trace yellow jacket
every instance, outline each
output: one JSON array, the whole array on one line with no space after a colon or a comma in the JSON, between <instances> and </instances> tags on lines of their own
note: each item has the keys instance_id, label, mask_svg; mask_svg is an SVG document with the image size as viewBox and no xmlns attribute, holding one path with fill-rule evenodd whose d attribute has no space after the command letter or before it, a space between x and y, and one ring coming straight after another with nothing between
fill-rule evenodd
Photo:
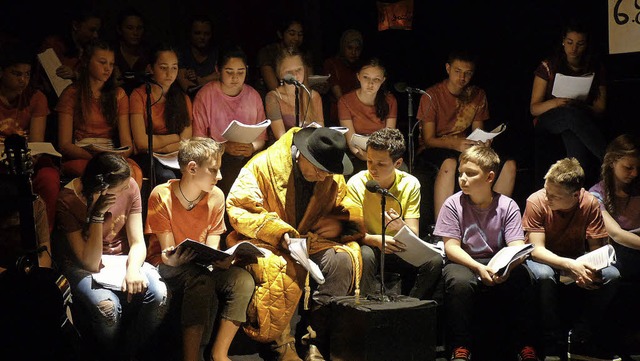
<instances>
[{"instance_id":1,"label":"yellow jacket","mask_svg":"<svg viewBox=\"0 0 640 361\"><path fill-rule=\"evenodd\" d=\"M271 146L251 159L241 171L227 198L227 210L230 222L234 229L227 238L227 245L231 246L242 240L249 240L258 246L268 249L274 253L247 267L256 280L256 289L248 310L248 323L245 327L245 332L254 339L263 342L275 340L288 326L298 304L304 284L309 282L307 272L291 258L288 252L279 245L285 232L292 237L307 237L309 253L313 254L332 247L341 252L348 252L351 256L354 272L351 289L358 293L361 270L361 258L359 246L357 242L364 234L360 217L361 211L346 197L347 189L343 175L334 175L316 183L311 199L300 223L295 227L295 193L291 150L293 135L301 128L292 128ZM312 233L313 225L323 217L335 217L341 220L347 233L338 239L323 239Z\"/></svg>"}]
</instances>

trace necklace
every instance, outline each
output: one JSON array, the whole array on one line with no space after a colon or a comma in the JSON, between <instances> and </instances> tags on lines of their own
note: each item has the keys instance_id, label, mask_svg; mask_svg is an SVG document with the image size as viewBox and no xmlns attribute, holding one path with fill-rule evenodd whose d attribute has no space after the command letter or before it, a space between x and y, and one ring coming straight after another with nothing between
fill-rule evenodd
<instances>
[{"instance_id":1,"label":"necklace","mask_svg":"<svg viewBox=\"0 0 640 361\"><path fill-rule=\"evenodd\" d=\"M180 193L185 200L186 201L188 202L187 209L189 211L194 208L197 202L200 198L200 194L192 201L186 198L181 188L181 182L180 180L178 184Z\"/></svg>"}]
</instances>

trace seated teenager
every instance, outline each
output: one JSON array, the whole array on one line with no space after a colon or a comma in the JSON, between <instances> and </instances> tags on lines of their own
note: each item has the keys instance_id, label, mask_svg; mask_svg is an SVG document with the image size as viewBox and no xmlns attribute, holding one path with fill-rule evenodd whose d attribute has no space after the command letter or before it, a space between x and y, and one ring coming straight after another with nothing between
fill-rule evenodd
<instances>
[{"instance_id":1,"label":"seated teenager","mask_svg":"<svg viewBox=\"0 0 640 361\"><path fill-rule=\"evenodd\" d=\"M141 350L162 321L167 309L167 289L155 268L148 264L143 264L146 257L146 250L143 232L140 190L130 175L130 168L125 159L118 155L102 152L90 159L82 176L74 179L61 190L58 201L56 219L58 227L66 238L54 244L64 274L69 281L74 301L81 310L83 321L88 322L88 331L96 345L94 355L100 359L109 360L129 359ZM107 287L95 280L93 274L99 272L103 266L103 255L127 255L125 277L117 289ZM131 318L132 323L123 322L124 317Z\"/></svg>"},{"instance_id":2,"label":"seated teenager","mask_svg":"<svg viewBox=\"0 0 640 361\"><path fill-rule=\"evenodd\" d=\"M353 134L370 135L375 131L384 128L395 128L397 119L397 102L394 95L385 90L386 70L377 58L373 58L361 67L357 75L359 88L344 95L338 100L338 110L340 125L349 129L345 135L351 152L350 157L357 172L366 168L367 155L365 149L358 149L351 141Z\"/></svg>"},{"instance_id":3,"label":"seated teenager","mask_svg":"<svg viewBox=\"0 0 640 361\"><path fill-rule=\"evenodd\" d=\"M228 193L240 170L254 154L264 149L268 133L265 131L252 141L247 143L231 141L227 141L222 136L227 127L235 120L241 123L251 125L257 124L265 120L264 106L259 94L254 88L245 83L248 68L246 55L240 47L229 47L222 52L218 62L219 66L220 80L210 82L199 91L194 101L194 136L209 137L218 142L225 142L225 150L223 157L222 180L217 184L224 194Z\"/></svg>"},{"instance_id":4,"label":"seated teenager","mask_svg":"<svg viewBox=\"0 0 640 361\"><path fill-rule=\"evenodd\" d=\"M571 320L571 341L569 353L570 357L584 360L588 357L602 357L596 359L613 360L613 355L606 350L599 333L607 324L608 308L616 292L620 273L613 265L598 271L576 258L607 244L608 236L597 199L582 188L585 174L576 158L565 158L552 165L546 175L544 188L534 193L528 198L523 217L523 226L527 234L527 241L535 246L532 255L533 260L528 260L527 264L538 282L544 341L545 355L557 357L565 353L567 336L566 330L560 321L562 314L560 302L565 302L578 312L576 317ZM571 299L560 299L560 287L577 287ZM573 280L576 284L566 285L558 280L561 274Z\"/></svg>"},{"instance_id":5,"label":"seated teenager","mask_svg":"<svg viewBox=\"0 0 640 361\"><path fill-rule=\"evenodd\" d=\"M117 30L118 39L114 46L115 52L115 70L116 78L119 84L125 91L129 95L136 87L140 86L140 79L135 77L125 76L128 74L142 74L145 70L149 62L147 48L143 41L144 31L144 19L141 13L132 7L128 7L119 12L117 18Z\"/></svg>"},{"instance_id":6,"label":"seated teenager","mask_svg":"<svg viewBox=\"0 0 640 361\"><path fill-rule=\"evenodd\" d=\"M189 45L180 51L180 68L177 80L183 90L193 97L200 88L211 81L220 79L220 74L217 69L218 52L211 42L213 26L212 20L203 15L197 15L191 21L189 35Z\"/></svg>"},{"instance_id":7,"label":"seated teenager","mask_svg":"<svg viewBox=\"0 0 640 361\"><path fill-rule=\"evenodd\" d=\"M524 245L524 237L519 208L513 199L492 190L500 162L499 157L491 148L484 146L474 146L462 151L459 160L459 183L461 191L447 198L438 217L434 234L443 238L448 261L444 267L442 275L445 288L444 303L448 345L452 350L451 361L470 361L473 337L471 331L474 308L479 296L491 294L496 305L507 314L508 324L505 336L509 336L518 353L518 360L538 361L533 346L533 330L529 312L522 311L532 309L533 289L528 271L521 262L503 276L497 274L486 264L501 248ZM504 347L508 340L499 337L494 347Z\"/></svg>"},{"instance_id":8,"label":"seated teenager","mask_svg":"<svg viewBox=\"0 0 640 361\"><path fill-rule=\"evenodd\" d=\"M426 90L427 94L422 95L417 114L417 118L421 123L421 134L417 168L436 167L438 171L434 186L434 213L437 218L445 199L454 193L458 155L463 151L479 142L467 140L468 133L478 128L483 129L485 121L489 119L488 105L485 93L482 89L470 83L475 71L476 63L474 58L463 52L452 52L445 66L448 78ZM516 166L514 161L507 160L493 183L493 190L507 196L511 196L515 184Z\"/></svg>"},{"instance_id":9,"label":"seated teenager","mask_svg":"<svg viewBox=\"0 0 640 361\"><path fill-rule=\"evenodd\" d=\"M151 62L148 68L156 84L151 84L151 94L152 138L153 152L163 154L177 152L181 140L191 138L192 133L191 120L192 109L191 102L188 96L184 94L176 82L176 78L178 71L178 58L175 50L169 44L161 44L154 48L150 55ZM150 172L149 155L149 140L147 132L148 123L146 106L147 102L146 85L142 85L133 91L130 98L130 111L131 129L138 154L133 157L141 167L144 175L148 177ZM180 171L166 166L156 159L154 163L155 180L157 184L163 183L170 179L180 178Z\"/></svg>"},{"instance_id":10,"label":"seated teenager","mask_svg":"<svg viewBox=\"0 0 640 361\"><path fill-rule=\"evenodd\" d=\"M114 51L104 42L99 40L90 43L84 51L79 70L79 77L77 81L64 90L56 107L59 119L58 130L59 151L63 156L62 173L68 176L81 176L88 162L96 152L83 148L98 143L109 149L116 147L130 147L120 154L127 158L133 151L133 145L129 120L129 100L123 89L115 86L113 73L114 65ZM132 169L132 175L140 187L142 181L142 174L139 166L132 159L127 159Z\"/></svg>"},{"instance_id":11,"label":"seated teenager","mask_svg":"<svg viewBox=\"0 0 640 361\"><path fill-rule=\"evenodd\" d=\"M322 108L322 100L320 95L317 91L310 89L310 96L303 88L298 88L298 95L299 113L296 117L296 86L292 84L281 82L279 86L267 93L265 100L266 113L268 118L272 121L270 129L273 134L274 140L278 140L287 131L293 127L305 127L314 122L322 126L324 125L324 118ZM288 49L283 49L278 55L275 60L278 77L282 80L285 76L290 75L294 77L296 81L306 84L308 67L306 66L305 59L302 54L298 50Z\"/></svg>"},{"instance_id":12,"label":"seated teenager","mask_svg":"<svg viewBox=\"0 0 640 361\"><path fill-rule=\"evenodd\" d=\"M4 142L6 137L15 134L26 137L29 142L44 142L49 110L47 99L43 93L30 86L32 67L33 55L26 51L20 46L6 48L5 52L0 56L0 143ZM58 161L46 154L41 154L34 157L34 173L32 179L33 191L40 196L46 205L46 212L49 230L53 229L55 218L55 206L60 187L60 174L58 168Z\"/></svg>"},{"instance_id":13,"label":"seated teenager","mask_svg":"<svg viewBox=\"0 0 640 361\"><path fill-rule=\"evenodd\" d=\"M386 204L385 217L388 224L385 235L385 270L400 273L402 280L402 293L420 299L431 299L440 276L443 263L442 257L437 253L422 265L415 267L398 257L398 253L406 251L404 245L392 237L405 225L418 236L419 232L420 183L414 176L397 169L402 163L402 156L405 150L404 139L401 132L396 129L384 128L373 133L367 143L367 170L359 172L350 178L347 184L349 197L362 211L366 232L361 249L363 260L363 272L362 291L365 295L375 293L379 288L376 284L374 275L378 274L382 242L381 233L382 227L380 194L368 191L366 187L368 181L374 180L401 202L399 207L390 199ZM399 214L400 208L403 213Z\"/></svg>"},{"instance_id":14,"label":"seated teenager","mask_svg":"<svg viewBox=\"0 0 640 361\"><path fill-rule=\"evenodd\" d=\"M233 258L215 263L212 271L205 267L191 262L195 255L191 249L171 252L187 238L220 250L220 235L225 232L224 215L225 210L224 195L216 185L220 178L222 146L209 138L195 138L181 142L178 158L183 176L178 180L173 180L155 187L150 195L147 222L145 232L151 234L148 261L159 266L159 273L167 283L170 289L183 294L181 316L183 348L183 361L198 361L202 359L203 349L208 343L211 335L219 297L223 305L219 325L209 360L230 360L227 355L231 343L241 323L245 322L247 307L254 290L254 279L245 269L232 265Z\"/></svg>"}]
</instances>

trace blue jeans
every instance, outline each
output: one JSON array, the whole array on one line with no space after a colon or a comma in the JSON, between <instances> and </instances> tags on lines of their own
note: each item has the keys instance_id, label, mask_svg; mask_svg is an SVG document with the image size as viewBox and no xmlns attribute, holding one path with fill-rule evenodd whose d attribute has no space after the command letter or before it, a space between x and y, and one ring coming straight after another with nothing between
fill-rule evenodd
<instances>
[{"instance_id":1,"label":"blue jeans","mask_svg":"<svg viewBox=\"0 0 640 361\"><path fill-rule=\"evenodd\" d=\"M74 303L80 307L79 311L86 319L88 328L96 342L100 357L106 360L112 360L121 357L125 358L135 354L153 334L161 323L168 308L167 297L167 288L154 267L147 264L141 270L148 280L148 286L144 293L135 295L131 302L127 302L127 293L107 289L96 283L89 272L80 268L70 267L66 275L70 283ZM122 320L123 316L131 319L130 328L125 330Z\"/></svg>"},{"instance_id":2,"label":"blue jeans","mask_svg":"<svg viewBox=\"0 0 640 361\"><path fill-rule=\"evenodd\" d=\"M558 271L547 265L530 260L526 260L526 265L530 270L537 284L539 292L542 327L545 341L549 345L563 343L566 339L567 335L561 323L560 296L560 287L575 287L576 293L571 294L576 296L569 300L561 300L574 307L581 307L576 318L572 323L573 334L582 339L587 339L597 330L602 327L609 314L608 308L616 293L620 274L617 268L610 266L601 271L603 284L599 289L589 290L572 285L565 285L559 281L559 275Z\"/></svg>"},{"instance_id":3,"label":"blue jeans","mask_svg":"<svg viewBox=\"0 0 640 361\"><path fill-rule=\"evenodd\" d=\"M560 134L567 152L567 157L575 157L584 168L588 163L590 154L602 161L605 153L606 143L601 131L596 126L590 110L579 107L567 106L552 109L544 113L538 119L537 127L544 129L553 134Z\"/></svg>"}]
</instances>

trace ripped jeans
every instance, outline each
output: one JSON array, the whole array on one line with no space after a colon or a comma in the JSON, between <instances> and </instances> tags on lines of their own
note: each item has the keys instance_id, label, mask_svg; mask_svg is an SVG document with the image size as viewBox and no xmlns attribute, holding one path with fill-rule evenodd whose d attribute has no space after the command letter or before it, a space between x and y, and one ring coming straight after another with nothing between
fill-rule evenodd
<instances>
[{"instance_id":1,"label":"ripped jeans","mask_svg":"<svg viewBox=\"0 0 640 361\"><path fill-rule=\"evenodd\" d=\"M103 287L95 282L90 273L83 269L70 267L65 274L70 283L73 302L78 308L74 315L86 318L79 321L87 328L95 342L101 359L109 359L114 360L122 357L127 359L136 353L154 333L162 321L168 309L166 284L161 280L156 268L147 264L141 270L149 281L148 287L145 292L134 296L131 301L127 303L127 293L108 289ZM123 318L130 320L126 322L127 330L123 326Z\"/></svg>"}]
</instances>

